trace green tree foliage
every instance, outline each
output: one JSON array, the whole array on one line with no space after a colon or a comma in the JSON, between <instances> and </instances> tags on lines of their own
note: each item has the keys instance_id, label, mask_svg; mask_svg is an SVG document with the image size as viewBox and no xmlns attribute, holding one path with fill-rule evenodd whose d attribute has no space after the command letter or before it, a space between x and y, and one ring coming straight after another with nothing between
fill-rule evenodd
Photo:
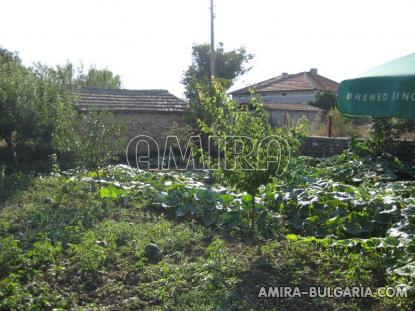
<instances>
[{"instance_id":1,"label":"green tree foliage","mask_svg":"<svg viewBox=\"0 0 415 311\"><path fill-rule=\"evenodd\" d=\"M21 60L17 54L17 53L9 51L8 50L1 47L0 48L0 64L4 64L13 62L16 63L21 64Z\"/></svg>"},{"instance_id":2,"label":"green tree foliage","mask_svg":"<svg viewBox=\"0 0 415 311\"><path fill-rule=\"evenodd\" d=\"M400 138L403 133L410 132L414 131L415 127L415 123L413 120L409 120L396 118L373 118L371 123L369 132L370 136L368 142L368 146L374 154L381 154L385 152L394 154L396 144L396 140Z\"/></svg>"},{"instance_id":3,"label":"green tree foliage","mask_svg":"<svg viewBox=\"0 0 415 311\"><path fill-rule=\"evenodd\" d=\"M93 68L89 69L87 76L86 74L84 85L90 87L101 87L117 89L121 87L121 79L119 75L114 75L110 70L106 69L100 69Z\"/></svg>"},{"instance_id":4,"label":"green tree foliage","mask_svg":"<svg viewBox=\"0 0 415 311\"><path fill-rule=\"evenodd\" d=\"M337 109L336 106L337 95L335 92L327 91L319 91L316 96L316 100L313 102L309 102L310 105L323 109L332 120L331 124L331 134L336 137L337 136L347 136L351 135L356 136L361 136L361 134L356 130L358 126L369 124L370 118L366 117L362 118L352 118L343 116ZM326 130L327 124L321 124Z\"/></svg>"},{"instance_id":5,"label":"green tree foliage","mask_svg":"<svg viewBox=\"0 0 415 311\"><path fill-rule=\"evenodd\" d=\"M125 144L124 126L112 113L105 111L89 111L80 115L80 128L74 135L71 146L67 150L73 152L77 165L80 167L88 168L96 173L99 181L99 170L113 161L118 160L120 155L124 152Z\"/></svg>"},{"instance_id":6,"label":"green tree foliage","mask_svg":"<svg viewBox=\"0 0 415 311\"><path fill-rule=\"evenodd\" d=\"M368 141L368 145L370 148L370 150L377 154L379 154L387 150L389 145L391 144L396 137L398 133L396 133L392 124L392 118L375 118L372 122L370 128L370 137Z\"/></svg>"},{"instance_id":7,"label":"green tree foliage","mask_svg":"<svg viewBox=\"0 0 415 311\"><path fill-rule=\"evenodd\" d=\"M200 92L209 94L211 93L210 76L210 44L202 44L198 45L194 44L192 50L192 63L185 72L182 82L185 87L185 95L189 104L188 112L189 120L193 126L197 127L197 119L205 119L208 115L204 109L199 96ZM247 72L250 68L246 67L247 63L254 57L246 52L245 48L240 48L236 50L225 51L221 42L215 51L216 79L221 85L224 90L229 89L232 85L234 79Z\"/></svg>"},{"instance_id":8,"label":"green tree foliage","mask_svg":"<svg viewBox=\"0 0 415 311\"><path fill-rule=\"evenodd\" d=\"M193 134L193 130L191 126L187 124L180 124L175 121L173 121L171 125L168 127L167 131L163 133L163 136L168 137L170 136L177 137L179 146L177 144L177 143L172 145L172 147L177 148L177 147L182 146L186 146L191 138Z\"/></svg>"},{"instance_id":9,"label":"green tree foliage","mask_svg":"<svg viewBox=\"0 0 415 311\"><path fill-rule=\"evenodd\" d=\"M80 73L70 62L63 66L50 67L40 64L36 64L32 69L34 73L35 79L33 84L36 92L36 97L33 101L34 108L37 112L34 116L35 127L33 133L44 142L50 143L59 150L62 143L61 140L66 140L71 134L75 127L77 114L74 105L77 99L77 92L81 86L79 78Z\"/></svg>"},{"instance_id":10,"label":"green tree foliage","mask_svg":"<svg viewBox=\"0 0 415 311\"><path fill-rule=\"evenodd\" d=\"M30 106L29 98L32 92L30 92L32 77L29 71L22 66L20 58L16 54L0 48L0 139L4 139L7 144L14 162L18 162L14 146L14 139L15 133L30 132L24 130L29 128L33 124L27 122L27 117L31 115L33 109Z\"/></svg>"},{"instance_id":11,"label":"green tree foliage","mask_svg":"<svg viewBox=\"0 0 415 311\"><path fill-rule=\"evenodd\" d=\"M18 160L15 148L15 143L31 141L38 143L43 142L51 144L58 150L68 150L78 142L85 146L96 152L97 157L102 157L102 163L99 158L85 156L84 162L93 169L108 161L112 156L113 145L108 142L108 138L102 138L104 134L112 138L117 132L114 125L105 125L103 129L100 120L104 117L97 114L92 116L97 118L96 128L94 130L92 121L88 119L86 123L87 131L90 135L81 136L76 133L78 119L74 104L77 98L78 90L84 86L120 87L121 83L119 76L115 76L108 70L90 69L87 75L69 63L63 66L50 67L37 63L30 67L23 66L17 54L4 49L0 49L0 139L5 140L9 148L12 159L17 164ZM109 143L104 146L94 147L97 141ZM79 152L84 155L83 151L80 147ZM76 137L81 138L77 142ZM108 148L107 154L104 148ZM86 161L86 157L91 161Z\"/></svg>"},{"instance_id":12,"label":"green tree foliage","mask_svg":"<svg viewBox=\"0 0 415 311\"><path fill-rule=\"evenodd\" d=\"M68 122L74 115L73 103L75 94L76 84L74 77L74 70L71 64L54 68L38 64L28 67L23 66L17 54L1 49L0 54L0 138L5 140L9 148L11 156L14 162L18 162L15 150L15 143L20 142L33 141L51 143L58 140L58 131L63 129Z\"/></svg>"},{"instance_id":13,"label":"green tree foliage","mask_svg":"<svg viewBox=\"0 0 415 311\"><path fill-rule=\"evenodd\" d=\"M314 102L310 102L310 104L326 111L328 111L334 108L335 106L337 95L336 93L328 91L321 91L316 94L316 99Z\"/></svg>"},{"instance_id":14,"label":"green tree foliage","mask_svg":"<svg viewBox=\"0 0 415 311\"><path fill-rule=\"evenodd\" d=\"M251 227L255 232L256 217L255 198L261 185L265 185L280 174L284 172L290 160L290 154L296 152L300 145L299 137L305 134L304 123L299 123L296 128L276 128L269 121L269 116L265 110L263 104L254 96L252 97L251 110L245 109L225 95L220 83L215 84L215 96L208 96L201 94L202 103L214 122L210 125L200 119L201 128L205 134L217 137L216 145L221 155L222 163L218 166L217 177L227 182L241 191L245 191L250 195L251 205Z\"/></svg>"}]
</instances>

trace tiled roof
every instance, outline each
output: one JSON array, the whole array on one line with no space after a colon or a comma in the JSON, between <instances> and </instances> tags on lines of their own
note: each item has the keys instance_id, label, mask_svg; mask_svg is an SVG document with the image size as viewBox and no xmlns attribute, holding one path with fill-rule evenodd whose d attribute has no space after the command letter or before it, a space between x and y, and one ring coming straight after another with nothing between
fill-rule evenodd
<instances>
[{"instance_id":1,"label":"tiled roof","mask_svg":"<svg viewBox=\"0 0 415 311\"><path fill-rule=\"evenodd\" d=\"M107 110L115 112L127 111L168 112L183 112L185 108L185 103L181 100L166 90L135 90L119 89L97 88L85 88L80 91L80 97L77 103L77 107L81 110L90 110L94 109L99 110Z\"/></svg>"},{"instance_id":2,"label":"tiled roof","mask_svg":"<svg viewBox=\"0 0 415 311\"><path fill-rule=\"evenodd\" d=\"M319 112L323 112L323 110L317 107L304 103L264 103L264 107L268 110L272 110L291 111L300 111Z\"/></svg>"},{"instance_id":3,"label":"tiled roof","mask_svg":"<svg viewBox=\"0 0 415 311\"><path fill-rule=\"evenodd\" d=\"M315 90L324 91L328 91L337 92L339 85L336 81L331 80L311 71L309 72L303 72L295 74L284 74L247 87L231 92L232 95L244 94L248 93L250 88L252 88L258 92L273 92L296 91Z\"/></svg>"}]
</instances>

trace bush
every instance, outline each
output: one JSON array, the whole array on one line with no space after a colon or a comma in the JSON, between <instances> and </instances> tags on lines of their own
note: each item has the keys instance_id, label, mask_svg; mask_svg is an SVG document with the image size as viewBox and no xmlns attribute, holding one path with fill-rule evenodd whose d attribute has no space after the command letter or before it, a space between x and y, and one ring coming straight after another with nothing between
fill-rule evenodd
<instances>
[{"instance_id":1,"label":"bush","mask_svg":"<svg viewBox=\"0 0 415 311\"><path fill-rule=\"evenodd\" d=\"M204 133L218 138L216 144L219 151L221 162L215 172L217 178L233 186L238 190L247 192L251 201L251 230L256 231L256 205L255 200L260 186L265 185L273 179L283 174L289 163L291 154L295 154L300 146L300 139L305 133L304 123L297 124L296 128L277 128L270 124L268 114L265 110L263 105L253 94L249 110L241 106L224 94L219 82L216 86L214 97L202 93L200 96L207 112L209 113L212 124L208 124L203 120L199 120ZM210 158L213 163L218 161L214 158Z\"/></svg>"},{"instance_id":2,"label":"bush","mask_svg":"<svg viewBox=\"0 0 415 311\"><path fill-rule=\"evenodd\" d=\"M95 172L98 178L98 184L100 187L100 169L108 165L113 161L118 160L121 154L123 154L126 143L124 128L123 123L116 119L112 113L105 111L89 111L81 115L80 126L79 132L74 134L73 138L67 142L66 149L74 154L77 165L82 168L86 168Z\"/></svg>"}]
</instances>

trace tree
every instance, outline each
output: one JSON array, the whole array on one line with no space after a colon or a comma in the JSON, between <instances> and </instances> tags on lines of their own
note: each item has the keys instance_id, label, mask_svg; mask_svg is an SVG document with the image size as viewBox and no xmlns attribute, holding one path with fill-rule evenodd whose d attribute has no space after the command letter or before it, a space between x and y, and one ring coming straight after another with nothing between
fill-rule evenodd
<instances>
[{"instance_id":1,"label":"tree","mask_svg":"<svg viewBox=\"0 0 415 311\"><path fill-rule=\"evenodd\" d=\"M14 62L15 63L21 64L21 60L18 55L17 53L9 51L8 50L1 47L0 48L0 63L1 65Z\"/></svg>"},{"instance_id":2,"label":"tree","mask_svg":"<svg viewBox=\"0 0 415 311\"><path fill-rule=\"evenodd\" d=\"M199 94L203 93L212 95L211 91L210 76L210 44L202 44L198 45L194 44L192 48L192 63L185 72L182 82L185 87L185 95L188 101L188 115L190 123L197 128L197 119L204 119L209 123L206 119L208 115L204 109ZM234 79L247 72L250 68L246 67L247 63L254 57L246 52L245 48L240 48L236 50L225 51L222 43L220 43L215 52L216 80L225 91L231 87Z\"/></svg>"},{"instance_id":3,"label":"tree","mask_svg":"<svg viewBox=\"0 0 415 311\"><path fill-rule=\"evenodd\" d=\"M369 138L367 142L370 151L377 155L384 153L384 152L393 154L396 150L397 140L405 133L414 131L415 127L415 123L414 120L395 118L381 117L377 117L372 119L370 126L369 133Z\"/></svg>"},{"instance_id":4,"label":"tree","mask_svg":"<svg viewBox=\"0 0 415 311\"><path fill-rule=\"evenodd\" d=\"M111 161L118 160L126 144L124 137L124 127L122 123L118 121L112 113L105 111L97 111L93 110L80 115L79 128L72 139L72 145L67 149L74 154L77 165L91 170L95 172L98 178L98 183L100 187L100 169L105 166L111 163Z\"/></svg>"},{"instance_id":5,"label":"tree","mask_svg":"<svg viewBox=\"0 0 415 311\"><path fill-rule=\"evenodd\" d=\"M276 128L269 121L269 116L261 102L254 95L251 100L252 110L244 109L225 95L220 83L215 83L215 92L214 96L204 94L200 95L202 102L213 121L210 125L203 121L199 120L202 129L205 134L216 137L216 144L222 161L215 172L217 178L228 183L241 191L245 191L250 195L251 205L251 228L255 233L256 219L255 199L261 185L265 185L272 179L283 173L289 162L291 153L296 152L300 144L299 137L306 134L304 124L300 122L295 128ZM210 159L217 163L217 159Z\"/></svg>"},{"instance_id":6,"label":"tree","mask_svg":"<svg viewBox=\"0 0 415 311\"><path fill-rule=\"evenodd\" d=\"M0 137L6 141L14 163L18 163L15 147L16 142L25 142L29 140L49 143L58 138L57 132L63 129L74 116L74 103L76 84L72 65L68 64L66 66L53 68L36 63L33 67L24 67L17 55L1 48L0 55Z\"/></svg>"},{"instance_id":7,"label":"tree","mask_svg":"<svg viewBox=\"0 0 415 311\"><path fill-rule=\"evenodd\" d=\"M326 111L328 111L334 108L336 103L337 94L333 92L329 91L319 91L316 96L316 100L314 102L310 102L310 104L314 106L322 109Z\"/></svg>"},{"instance_id":8,"label":"tree","mask_svg":"<svg viewBox=\"0 0 415 311\"><path fill-rule=\"evenodd\" d=\"M114 75L110 70L106 69L100 69L93 68L89 69L87 76L86 74L84 85L90 87L103 87L108 88L119 89L121 86L121 79L119 75Z\"/></svg>"},{"instance_id":9,"label":"tree","mask_svg":"<svg viewBox=\"0 0 415 311\"><path fill-rule=\"evenodd\" d=\"M33 102L34 107L38 113L33 116L36 123L36 127L34 131L34 135L44 142L52 144L56 148L60 150L61 140L66 140L71 135L76 124L77 113L75 107L75 103L78 97L78 91L81 87L81 79L80 81L81 72L70 63L63 66L50 67L37 63L32 69L35 76L34 85L37 95Z\"/></svg>"},{"instance_id":10,"label":"tree","mask_svg":"<svg viewBox=\"0 0 415 311\"><path fill-rule=\"evenodd\" d=\"M31 124L24 123L25 116L31 115L31 109L27 97L31 92L22 86L30 86L29 79L29 72L22 66L21 61L17 54L8 51L8 50L0 48L0 138L6 141L12 159L14 163L18 163L14 145L15 132L19 133L27 126L28 128Z\"/></svg>"},{"instance_id":11,"label":"tree","mask_svg":"<svg viewBox=\"0 0 415 311\"><path fill-rule=\"evenodd\" d=\"M71 63L61 66L52 67L37 63L30 67L23 66L17 54L0 47L0 139L5 139L14 163L18 164L18 158L15 149L15 143L31 141L38 143L42 142L50 144L57 150L66 150L73 144L72 137L77 136L74 132L78 120L75 105L81 87L88 86L120 87L121 83L119 76L114 76L110 70L104 70L90 69L87 75L83 74L81 68L76 68Z\"/></svg>"},{"instance_id":12,"label":"tree","mask_svg":"<svg viewBox=\"0 0 415 311\"><path fill-rule=\"evenodd\" d=\"M22 69L21 62L17 55L0 48L0 138L5 140L10 151L11 156L14 162L17 163L17 158L13 142L13 132L20 123L21 115L19 112L21 108L16 104L19 103L16 88L23 74Z\"/></svg>"}]
</instances>

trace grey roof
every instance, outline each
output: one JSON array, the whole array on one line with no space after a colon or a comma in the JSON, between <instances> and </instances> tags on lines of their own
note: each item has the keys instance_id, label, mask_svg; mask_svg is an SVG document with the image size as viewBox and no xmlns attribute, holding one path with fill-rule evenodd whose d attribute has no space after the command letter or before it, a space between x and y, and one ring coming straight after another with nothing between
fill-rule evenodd
<instances>
[{"instance_id":1,"label":"grey roof","mask_svg":"<svg viewBox=\"0 0 415 311\"><path fill-rule=\"evenodd\" d=\"M99 110L106 110L116 112L120 112L124 111L129 112L136 112L140 111L145 112L184 112L186 103L166 90L134 90L120 89L98 88L83 88L80 92L80 96L77 103L77 107L81 110L90 110L94 109Z\"/></svg>"}]
</instances>

